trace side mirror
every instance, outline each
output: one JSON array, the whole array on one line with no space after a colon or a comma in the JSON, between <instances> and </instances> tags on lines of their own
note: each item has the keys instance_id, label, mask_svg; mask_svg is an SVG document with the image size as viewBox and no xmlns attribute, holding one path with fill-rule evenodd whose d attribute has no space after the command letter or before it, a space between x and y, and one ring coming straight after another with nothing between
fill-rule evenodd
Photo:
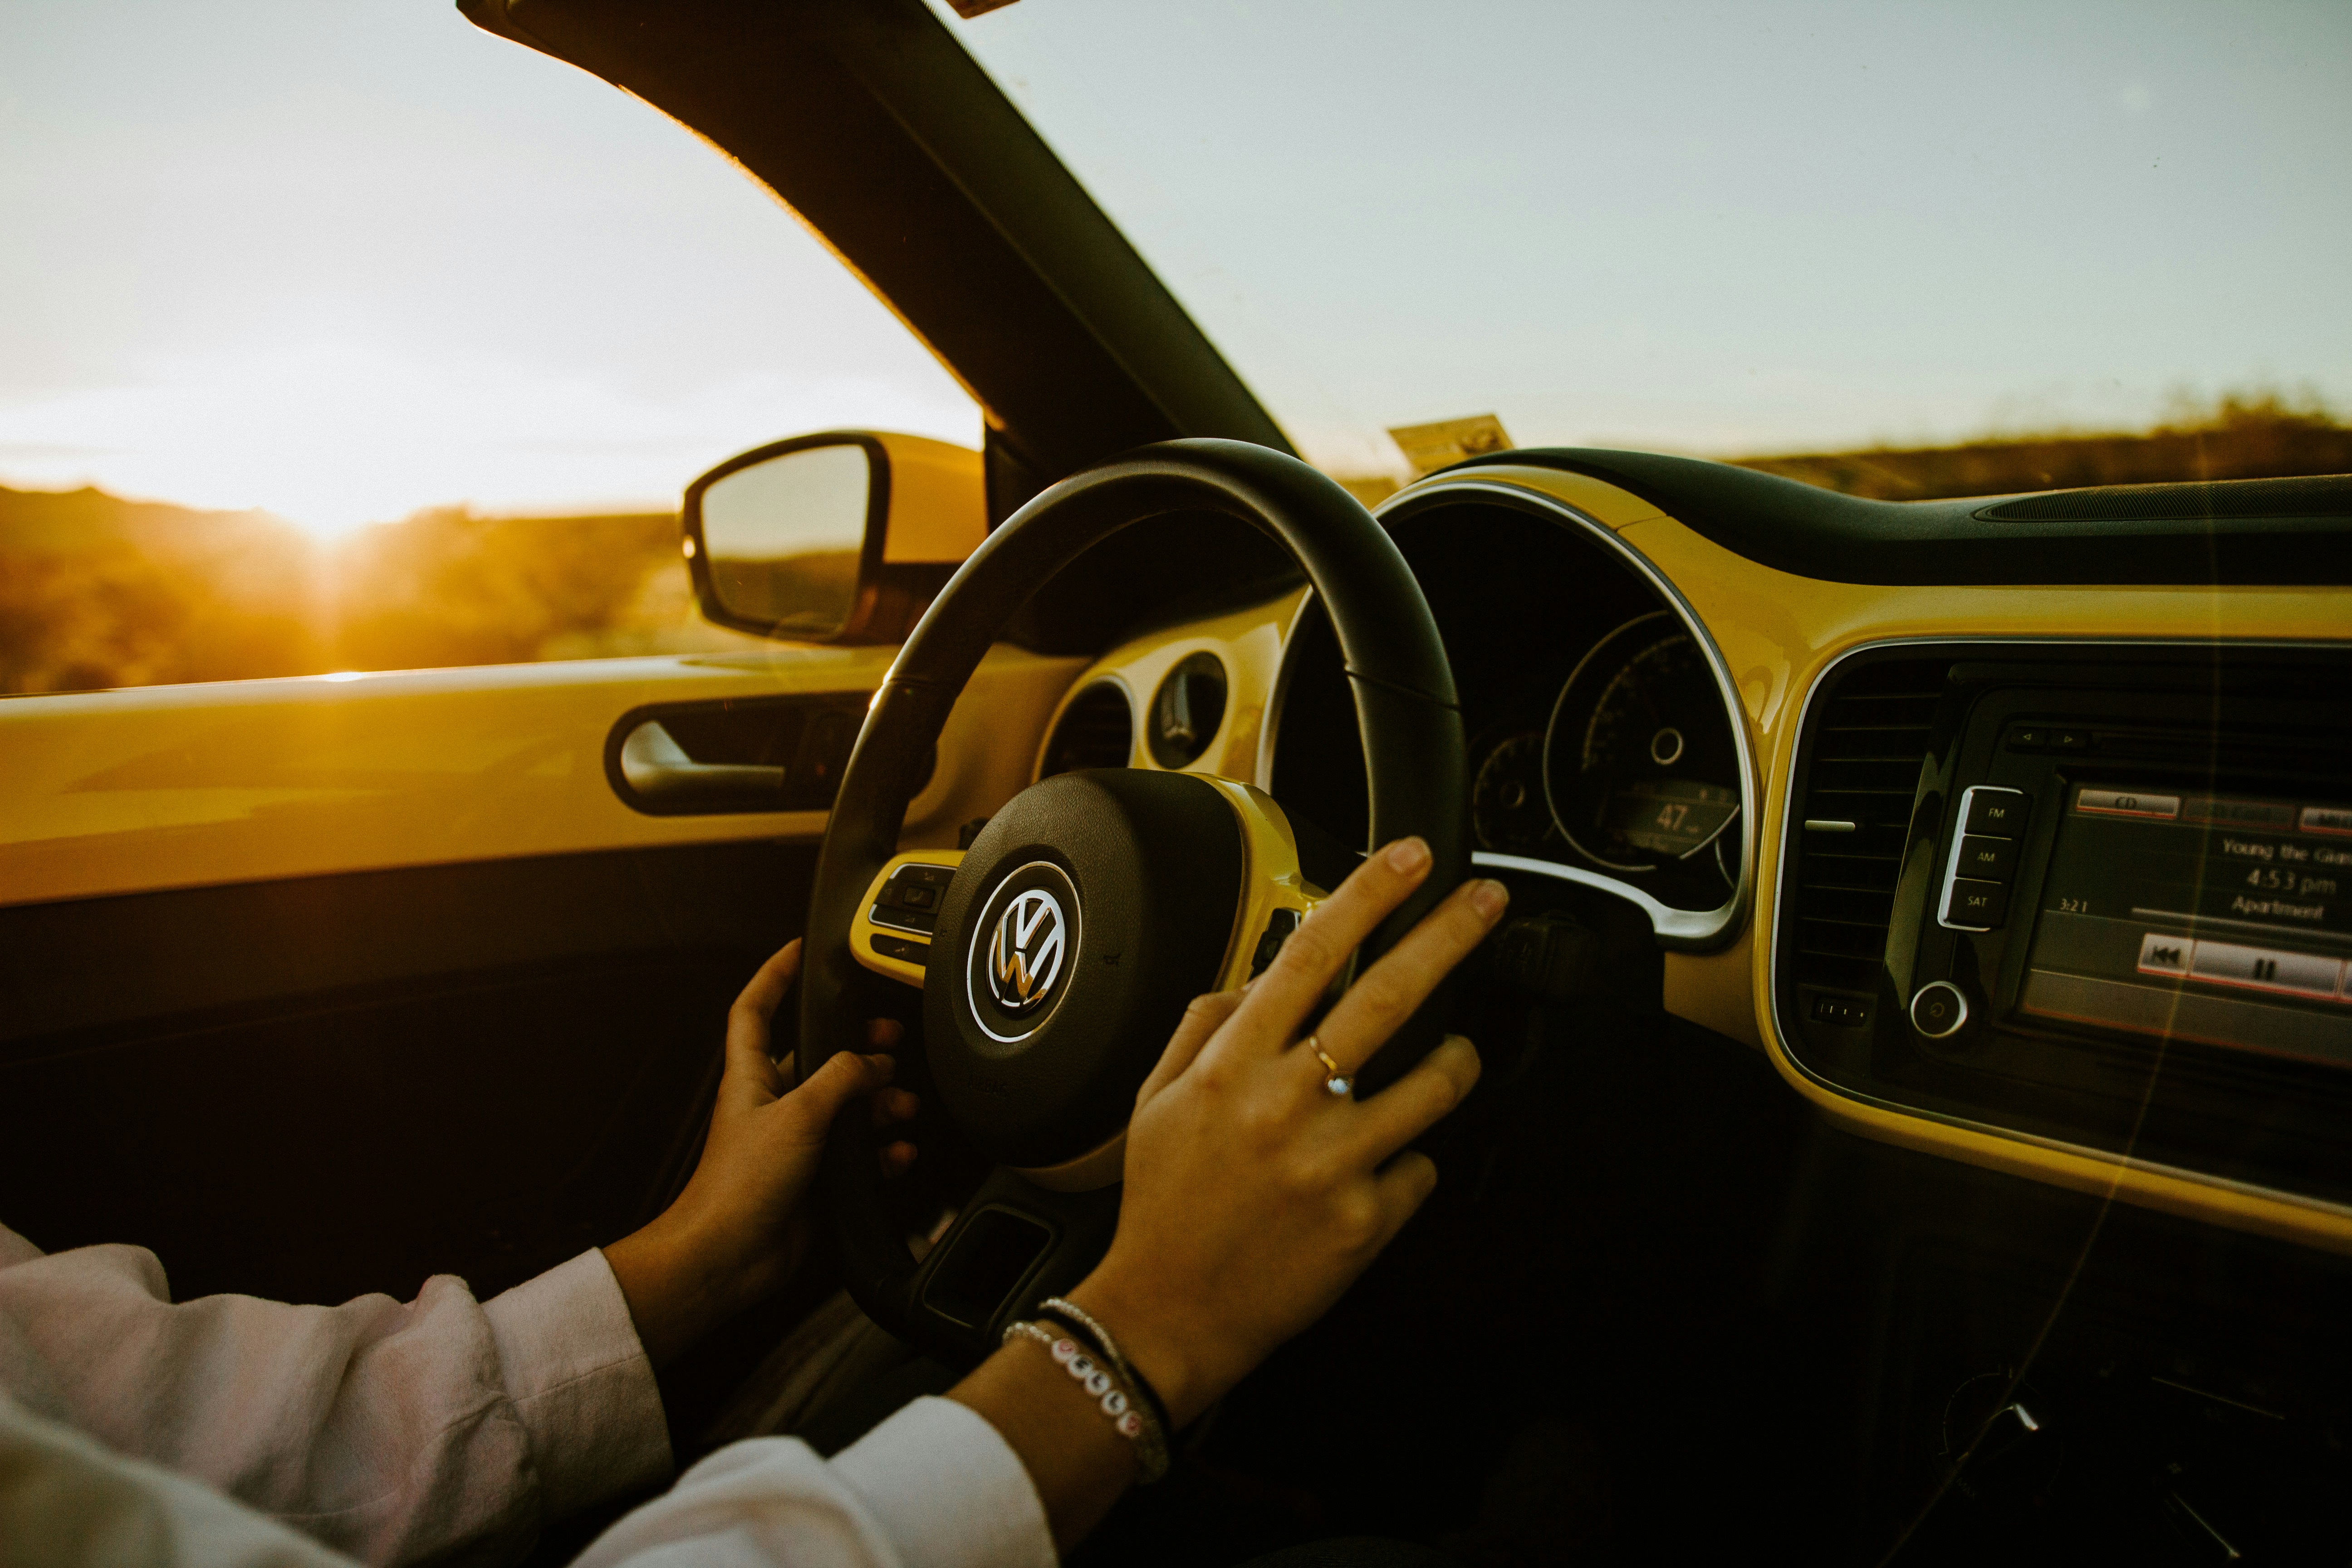
<instances>
[{"instance_id":1,"label":"side mirror","mask_svg":"<svg viewBox=\"0 0 2352 1568\"><path fill-rule=\"evenodd\" d=\"M985 484L981 453L949 443L888 433L849 431L805 436L764 446L732 458L695 480L684 493L684 550L703 616L716 624L762 636L794 641L872 644L901 641L956 568L986 537Z\"/></svg>"}]
</instances>

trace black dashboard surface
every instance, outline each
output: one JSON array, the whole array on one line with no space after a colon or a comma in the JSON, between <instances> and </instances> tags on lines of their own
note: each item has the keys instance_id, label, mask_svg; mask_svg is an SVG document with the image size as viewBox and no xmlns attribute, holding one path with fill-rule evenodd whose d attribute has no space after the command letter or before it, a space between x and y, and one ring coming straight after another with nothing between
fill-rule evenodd
<instances>
[{"instance_id":1,"label":"black dashboard surface","mask_svg":"<svg viewBox=\"0 0 2352 1568\"><path fill-rule=\"evenodd\" d=\"M2114 487L2021 496L1895 502L1848 496L1752 469L1686 457L1590 448L1529 448L1473 458L1447 472L1501 463L1549 468L1606 480L1640 496L1717 543L1769 567L1823 580L1879 584L2244 584L2329 585L2352 584L2352 476Z\"/></svg>"}]
</instances>

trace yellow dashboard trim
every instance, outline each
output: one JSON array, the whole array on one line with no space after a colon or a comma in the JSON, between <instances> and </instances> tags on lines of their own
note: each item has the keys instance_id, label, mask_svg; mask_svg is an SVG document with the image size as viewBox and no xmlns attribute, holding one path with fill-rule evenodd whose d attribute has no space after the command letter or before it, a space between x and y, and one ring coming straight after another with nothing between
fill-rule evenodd
<instances>
[{"instance_id":1,"label":"yellow dashboard trim","mask_svg":"<svg viewBox=\"0 0 2352 1568\"><path fill-rule=\"evenodd\" d=\"M1227 704L1218 730L1200 756L1181 770L1237 779L1255 778L1260 742L1284 647L1307 593L1302 588L1261 605L1136 638L1105 655L1075 681L1055 709L1036 750L1030 778L1042 776L1045 750L1067 704L1087 687L1108 679L1126 692L1135 730L1129 765L1151 771L1165 771L1151 756L1144 737L1151 703L1161 682L1181 660L1202 650L1216 655L1227 671Z\"/></svg>"}]
</instances>

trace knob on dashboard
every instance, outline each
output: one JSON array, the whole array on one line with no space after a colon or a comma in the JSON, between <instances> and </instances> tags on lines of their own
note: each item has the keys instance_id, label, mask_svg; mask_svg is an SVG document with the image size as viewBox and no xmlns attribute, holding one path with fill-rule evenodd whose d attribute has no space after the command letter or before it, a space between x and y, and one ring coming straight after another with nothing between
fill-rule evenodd
<instances>
[{"instance_id":1,"label":"knob on dashboard","mask_svg":"<svg viewBox=\"0 0 2352 1568\"><path fill-rule=\"evenodd\" d=\"M1948 1039L1958 1034L1969 1022L1970 1010L1967 997L1958 986L1948 981L1935 981L1920 987L1914 994L1907 1009L1911 1022L1919 1034L1929 1039Z\"/></svg>"}]
</instances>

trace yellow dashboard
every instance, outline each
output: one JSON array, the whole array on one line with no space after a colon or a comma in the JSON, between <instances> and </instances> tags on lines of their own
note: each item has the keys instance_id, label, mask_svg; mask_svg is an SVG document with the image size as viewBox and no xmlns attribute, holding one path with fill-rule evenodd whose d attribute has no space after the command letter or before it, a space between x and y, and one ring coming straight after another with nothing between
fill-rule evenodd
<instances>
[{"instance_id":1,"label":"yellow dashboard","mask_svg":"<svg viewBox=\"0 0 2352 1568\"><path fill-rule=\"evenodd\" d=\"M2240 1228L2352 1251L2352 1205L2332 1196L2000 1124L1997 1119L1921 1110L1833 1080L1794 1048L1775 1005L1776 951L1785 940L1775 894L1790 858L1792 787L1806 704L1833 666L1860 648L1916 644L2328 645L2352 626L2352 591L2334 587L1870 584L1827 581L1772 569L1714 542L1628 489L1587 476L1505 463L1427 479L1383 504L1383 516L1456 500L1500 498L1539 508L1641 572L1706 652L1726 693L1752 821L1730 917L1701 941L1681 942L1666 954L1665 1007L1673 1014L1766 1051L1784 1079L1836 1124L1874 1139ZM1146 636L1111 651L1084 671L1055 708L1038 765L1076 706L1107 684L1117 687L1139 716L1182 659L1211 651L1227 669L1234 694L1215 734L1186 766L1271 787L1286 655L1308 603L1295 593L1253 609ZM1129 765L1162 766L1139 739ZM1586 872L1577 881L1607 886L1609 879Z\"/></svg>"}]
</instances>

